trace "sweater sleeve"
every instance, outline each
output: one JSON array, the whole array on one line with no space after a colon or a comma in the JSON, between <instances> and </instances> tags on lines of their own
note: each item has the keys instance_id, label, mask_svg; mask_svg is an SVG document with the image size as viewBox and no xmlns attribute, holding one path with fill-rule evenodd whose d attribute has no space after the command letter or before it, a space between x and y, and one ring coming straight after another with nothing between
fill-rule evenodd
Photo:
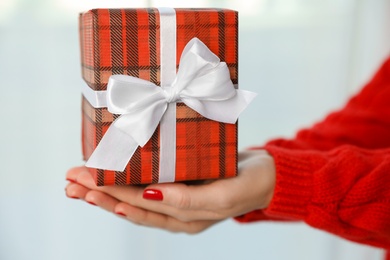
<instances>
[{"instance_id":1,"label":"sweater sleeve","mask_svg":"<svg viewBox=\"0 0 390 260\"><path fill-rule=\"evenodd\" d=\"M390 149L367 150L347 145L339 147L329 152L313 151L303 151L299 152L270 145L265 147L275 159L278 173L275 195L268 208L263 213L270 217L304 220L307 224L353 241L390 249Z\"/></svg>"},{"instance_id":2,"label":"sweater sleeve","mask_svg":"<svg viewBox=\"0 0 390 260\"><path fill-rule=\"evenodd\" d=\"M390 131L390 58L383 65L370 82L354 97L350 100L342 110L332 113L323 120L310 128L299 131L294 139L278 139L270 141L264 148L274 157L277 175L274 196L268 208L264 210L257 210L236 218L238 221L245 222L270 219L275 220L285 219L302 220L312 226L335 234L350 240L381 247L390 248L390 187Z\"/></svg>"}]
</instances>

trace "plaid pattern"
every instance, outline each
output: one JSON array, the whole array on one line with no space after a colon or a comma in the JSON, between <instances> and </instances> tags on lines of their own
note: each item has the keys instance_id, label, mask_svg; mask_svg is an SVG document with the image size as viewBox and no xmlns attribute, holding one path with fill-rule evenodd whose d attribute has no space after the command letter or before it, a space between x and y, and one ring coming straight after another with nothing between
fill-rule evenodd
<instances>
[{"instance_id":1,"label":"plaid pattern","mask_svg":"<svg viewBox=\"0 0 390 260\"><path fill-rule=\"evenodd\" d=\"M116 74L123 74L138 77L160 85L160 35L159 14L157 9L95 9L80 15L80 28L82 75L88 86L94 90L105 90L110 76ZM182 103L177 103L176 181L223 178L231 177L237 175L237 124L225 124L206 119ZM223 9L176 9L177 29L177 66L184 47L195 36L202 41L223 61L227 62L233 84L238 83L238 15L235 11ZM159 167L159 129L156 130L151 139L143 148L138 148L123 172L116 172L99 169L90 169L94 176L98 185L115 185L156 183L158 179ZM88 159L110 125L119 116L109 113L106 108L95 109L83 97L82 106L83 115L82 124L82 139L84 160Z\"/></svg>"}]
</instances>

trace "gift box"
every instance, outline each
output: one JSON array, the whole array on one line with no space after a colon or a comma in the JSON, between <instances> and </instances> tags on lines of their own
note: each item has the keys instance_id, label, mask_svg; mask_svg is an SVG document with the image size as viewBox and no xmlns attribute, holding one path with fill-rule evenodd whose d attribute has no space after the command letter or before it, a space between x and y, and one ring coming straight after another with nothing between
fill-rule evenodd
<instances>
[{"instance_id":1,"label":"gift box","mask_svg":"<svg viewBox=\"0 0 390 260\"><path fill-rule=\"evenodd\" d=\"M108 101L122 98L122 93L113 98L113 94L107 94L111 85L118 89L122 86L122 74L141 79L132 84L146 84L145 80L156 86L168 86L176 83L177 79L172 79L172 70L176 73L181 68L180 59L186 46L195 39L195 46L190 51L204 45L227 66L232 86L237 88L238 78L238 13L232 10L220 9L164 9L149 8L145 9L94 9L79 15L80 32L82 75L86 85L83 91L82 108L82 144L84 160L89 159L115 120L126 116L110 111ZM145 184L161 182L174 182L234 177L237 173L237 122L233 123L219 122L205 117L182 101L172 92L166 109L172 112L175 117L174 123L164 130L167 137L162 137L161 133L163 125L162 120L156 128L148 131L136 130L135 134L130 133L133 137L140 132L152 131L151 136L146 142L136 146L128 161L120 169L87 165L99 186L106 185ZM103 154L98 160L116 160L132 141L122 141L120 137L124 132L120 130L113 134L114 140L108 141L115 153L101 149ZM129 99L138 99L138 94L130 94ZM144 123L143 115L139 124L135 122L133 128ZM159 91L153 86L146 90ZM198 55L203 55L204 50L200 50ZM139 112L143 112L149 109L142 108ZM170 132L174 132L174 136L169 137ZM157 111L149 114L154 117ZM168 96L166 91L160 95ZM171 70L171 74L163 71ZM114 79L113 75L121 75ZM191 67L192 61L186 66ZM187 104L197 103L192 101ZM110 83L110 80L118 82ZM137 111L133 113L138 116Z\"/></svg>"}]
</instances>

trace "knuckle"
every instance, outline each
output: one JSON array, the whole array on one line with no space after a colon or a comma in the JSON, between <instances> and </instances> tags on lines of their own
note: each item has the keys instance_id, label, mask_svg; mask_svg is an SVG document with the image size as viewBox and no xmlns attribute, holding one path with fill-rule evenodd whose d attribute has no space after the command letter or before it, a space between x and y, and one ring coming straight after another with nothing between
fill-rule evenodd
<instances>
[{"instance_id":1,"label":"knuckle","mask_svg":"<svg viewBox=\"0 0 390 260\"><path fill-rule=\"evenodd\" d=\"M183 209L183 210L191 208L191 200L190 196L186 193L182 192L176 198L176 202L175 200L174 207L175 207L179 209Z\"/></svg>"},{"instance_id":2,"label":"knuckle","mask_svg":"<svg viewBox=\"0 0 390 260\"><path fill-rule=\"evenodd\" d=\"M227 196L221 196L218 201L219 208L224 211L229 211L233 209L235 205L235 203Z\"/></svg>"},{"instance_id":3,"label":"knuckle","mask_svg":"<svg viewBox=\"0 0 390 260\"><path fill-rule=\"evenodd\" d=\"M212 220L222 220L227 218L227 214L226 214L223 212L211 212L210 215L209 219Z\"/></svg>"},{"instance_id":4,"label":"knuckle","mask_svg":"<svg viewBox=\"0 0 390 260\"><path fill-rule=\"evenodd\" d=\"M178 214L177 217L178 220L182 222L185 222L186 223L191 221L192 219L191 217L186 214Z\"/></svg>"},{"instance_id":5,"label":"knuckle","mask_svg":"<svg viewBox=\"0 0 390 260\"><path fill-rule=\"evenodd\" d=\"M130 218L131 222L132 222L137 225L141 226L145 226L147 224L148 214L147 212L144 212L140 214L134 217L134 216Z\"/></svg>"},{"instance_id":6,"label":"knuckle","mask_svg":"<svg viewBox=\"0 0 390 260\"><path fill-rule=\"evenodd\" d=\"M133 224L134 224L138 226L144 225L142 220L141 217L137 216L139 217L128 216L127 214L126 219L129 221Z\"/></svg>"},{"instance_id":7,"label":"knuckle","mask_svg":"<svg viewBox=\"0 0 390 260\"><path fill-rule=\"evenodd\" d=\"M185 232L186 233L190 235L198 234L199 233L205 230L206 228L205 226L201 225L199 224L201 223L193 222L192 223L188 223L190 224L186 227L188 227Z\"/></svg>"},{"instance_id":8,"label":"knuckle","mask_svg":"<svg viewBox=\"0 0 390 260\"><path fill-rule=\"evenodd\" d=\"M144 224L141 224L143 223L137 220L132 219L130 220L134 225L139 226L144 226Z\"/></svg>"}]
</instances>

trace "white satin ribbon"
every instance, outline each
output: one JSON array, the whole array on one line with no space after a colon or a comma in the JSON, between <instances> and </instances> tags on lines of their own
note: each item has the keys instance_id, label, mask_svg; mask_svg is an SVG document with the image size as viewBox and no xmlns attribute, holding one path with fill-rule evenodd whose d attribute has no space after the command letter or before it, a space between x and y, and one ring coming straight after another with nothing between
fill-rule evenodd
<instances>
[{"instance_id":1,"label":"white satin ribbon","mask_svg":"<svg viewBox=\"0 0 390 260\"><path fill-rule=\"evenodd\" d=\"M83 96L87 99L90 104L95 108L102 108L107 107L107 97L106 92L105 90L101 91L95 91L91 89L88 85L84 84L83 83L82 92Z\"/></svg>"},{"instance_id":2,"label":"white satin ribbon","mask_svg":"<svg viewBox=\"0 0 390 260\"><path fill-rule=\"evenodd\" d=\"M86 100L90 103L92 107L97 108L103 108L107 107L107 92L106 90L96 91L92 90L88 85L84 84L83 83L82 89L82 93ZM234 88L238 89L238 84L234 84Z\"/></svg>"},{"instance_id":3,"label":"white satin ribbon","mask_svg":"<svg viewBox=\"0 0 390 260\"><path fill-rule=\"evenodd\" d=\"M231 124L235 123L239 115L256 96L253 92L235 89L230 79L229 71L225 62L220 62L219 58L214 54L199 39L193 38L184 49L180 61L180 66L175 79L170 88L161 88L148 81L126 75L115 75L110 77L107 90L107 102L108 110L112 113L122 115L114 121L91 156L85 166L117 171L123 171L138 146L144 147L154 132L167 109L169 104L180 100L188 106L203 116L212 120Z\"/></svg>"},{"instance_id":4,"label":"white satin ribbon","mask_svg":"<svg viewBox=\"0 0 390 260\"><path fill-rule=\"evenodd\" d=\"M176 11L172 8L163 7L159 8L160 20L160 77L161 86L168 94L171 90L176 77ZM168 182L173 182L175 179L176 153L176 102L169 102L166 110L160 121L160 145L159 168L159 183Z\"/></svg>"}]
</instances>

